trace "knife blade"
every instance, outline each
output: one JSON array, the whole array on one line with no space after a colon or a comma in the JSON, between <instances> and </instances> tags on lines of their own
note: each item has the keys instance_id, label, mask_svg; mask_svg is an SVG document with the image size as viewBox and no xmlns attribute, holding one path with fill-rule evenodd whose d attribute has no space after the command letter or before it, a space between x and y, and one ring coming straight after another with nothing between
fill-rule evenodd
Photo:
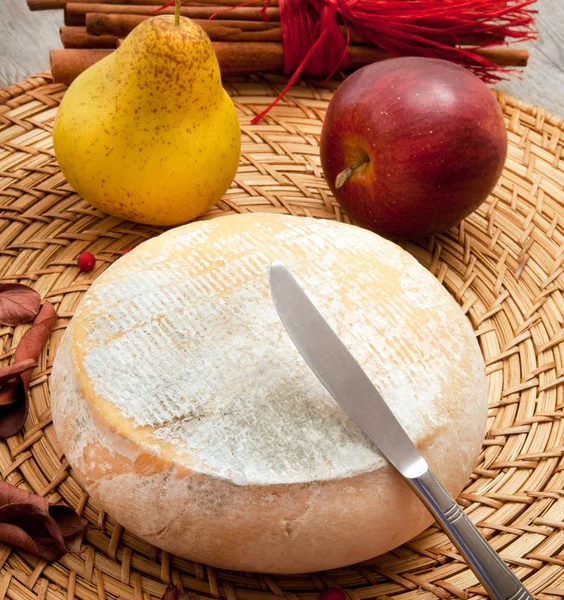
<instances>
[{"instance_id":1,"label":"knife blade","mask_svg":"<svg viewBox=\"0 0 564 600\"><path fill-rule=\"evenodd\" d=\"M283 324L294 344L311 369L327 390L399 472L408 477L416 477L427 470L427 463L406 433L378 391L350 352L321 315L286 267L281 262L274 262L270 268L270 285L273 302Z\"/></svg>"},{"instance_id":2,"label":"knife blade","mask_svg":"<svg viewBox=\"0 0 564 600\"><path fill-rule=\"evenodd\" d=\"M497 600L533 600L532 596L480 533L432 472L424 458L415 446L383 398L354 357L323 317L285 265L279 261L274 261L269 268L269 283L272 300L281 321L295 346L320 382L387 459L400 473L439 523L466 560L491 597Z\"/></svg>"}]
</instances>

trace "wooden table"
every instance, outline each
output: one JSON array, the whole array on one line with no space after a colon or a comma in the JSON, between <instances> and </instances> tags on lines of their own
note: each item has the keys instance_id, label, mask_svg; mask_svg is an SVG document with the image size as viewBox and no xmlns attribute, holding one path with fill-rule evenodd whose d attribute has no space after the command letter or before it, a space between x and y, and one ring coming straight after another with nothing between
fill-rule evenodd
<instances>
[{"instance_id":1,"label":"wooden table","mask_svg":"<svg viewBox=\"0 0 564 600\"><path fill-rule=\"evenodd\" d=\"M62 23L62 11L44 11L32 13L27 8L25 0L0 0L0 87L8 85L49 68L48 59L48 48L61 47L58 30ZM499 88L527 102L540 105L554 113L564 116L564 0L538 0L538 20L539 38L537 42L528 44L531 52L529 64L524 73L522 80L513 77L508 81L498 84Z\"/></svg>"}]
</instances>

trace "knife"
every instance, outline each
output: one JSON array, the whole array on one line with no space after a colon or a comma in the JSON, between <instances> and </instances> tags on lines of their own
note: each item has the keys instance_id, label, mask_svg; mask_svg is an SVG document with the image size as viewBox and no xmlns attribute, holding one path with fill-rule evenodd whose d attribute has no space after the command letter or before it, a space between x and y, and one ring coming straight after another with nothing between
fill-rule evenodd
<instances>
[{"instance_id":1,"label":"knife","mask_svg":"<svg viewBox=\"0 0 564 600\"><path fill-rule=\"evenodd\" d=\"M493 600L533 600L532 596L480 533L436 477L383 398L347 348L318 311L283 262L274 261L268 270L271 296L280 319L294 344L320 382L402 476L432 514L460 552Z\"/></svg>"}]
</instances>

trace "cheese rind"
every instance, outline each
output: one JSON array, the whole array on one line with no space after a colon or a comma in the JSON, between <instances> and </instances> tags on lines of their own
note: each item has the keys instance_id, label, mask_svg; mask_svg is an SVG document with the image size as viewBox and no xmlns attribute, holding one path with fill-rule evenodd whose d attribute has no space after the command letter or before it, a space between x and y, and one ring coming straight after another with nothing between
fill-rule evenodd
<instances>
[{"instance_id":1,"label":"cheese rind","mask_svg":"<svg viewBox=\"0 0 564 600\"><path fill-rule=\"evenodd\" d=\"M259 214L225 217L180 227L146 242L116 262L91 286L71 323L56 357L52 378L53 419L63 449L86 489L110 514L136 534L171 552L221 567L269 572L304 572L340 566L385 552L421 531L432 520L398 476L318 382L289 339L276 314L268 289L268 265L274 260L284 261L369 375L413 439L450 490L458 494L469 475L483 439L487 399L483 359L470 326L455 302L433 277L402 249L370 232L348 225L304 218Z\"/></svg>"}]
</instances>

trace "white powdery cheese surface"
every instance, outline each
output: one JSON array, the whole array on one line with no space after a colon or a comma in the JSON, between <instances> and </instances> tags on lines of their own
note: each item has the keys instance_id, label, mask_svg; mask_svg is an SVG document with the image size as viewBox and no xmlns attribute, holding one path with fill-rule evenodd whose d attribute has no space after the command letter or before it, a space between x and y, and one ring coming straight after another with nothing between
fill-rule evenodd
<instances>
[{"instance_id":1,"label":"white powdery cheese surface","mask_svg":"<svg viewBox=\"0 0 564 600\"><path fill-rule=\"evenodd\" d=\"M293 484L346 478L382 467L385 461L314 377L285 332L269 296L268 265L275 259L285 263L373 381L413 440L422 447L432 432L449 426L463 448L475 448L476 429L456 426L485 416L485 384L482 358L470 326L455 302L433 277L402 249L367 231L340 223L302 218L259 214L225 217L180 227L149 241L120 259L93 284L72 322L71 355L82 399L96 408L117 432L195 472L211 474L239 485Z\"/></svg>"}]
</instances>

